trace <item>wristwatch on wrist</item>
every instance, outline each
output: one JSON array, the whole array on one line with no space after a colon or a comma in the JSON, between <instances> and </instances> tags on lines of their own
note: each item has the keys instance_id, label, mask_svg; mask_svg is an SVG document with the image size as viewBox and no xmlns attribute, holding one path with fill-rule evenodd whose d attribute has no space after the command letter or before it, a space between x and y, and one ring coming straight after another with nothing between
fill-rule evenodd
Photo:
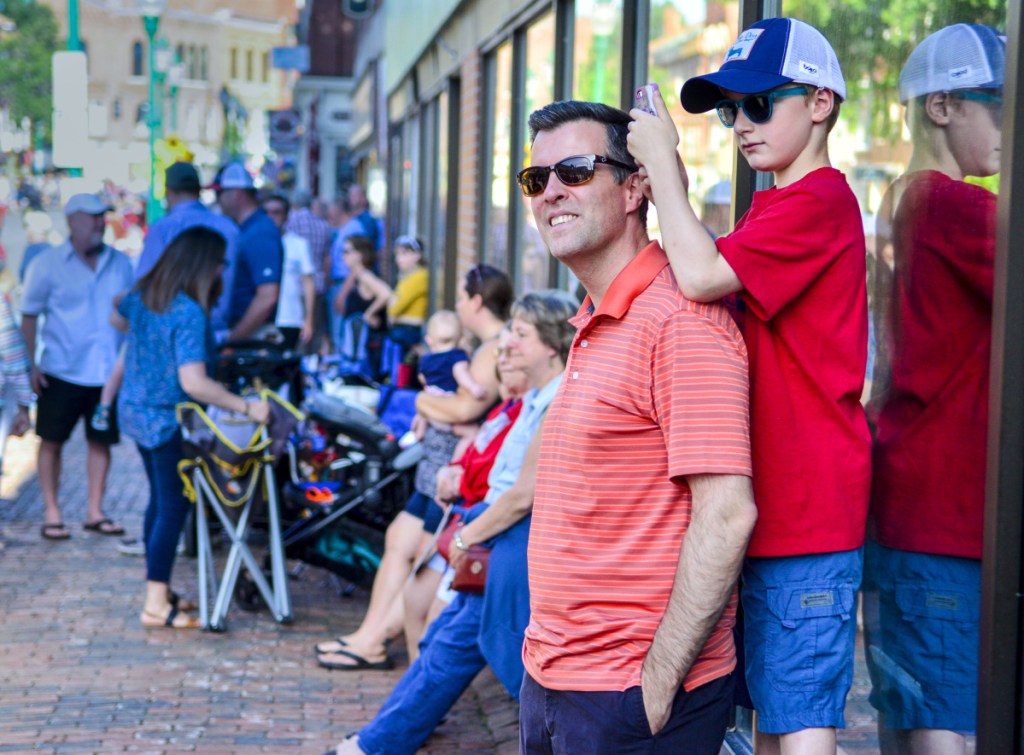
<instances>
[{"instance_id":1,"label":"wristwatch on wrist","mask_svg":"<svg viewBox=\"0 0 1024 755\"><path fill-rule=\"evenodd\" d=\"M468 551L469 548L464 543L461 537L461 528L455 531L453 536L452 541L456 547L460 550L464 551Z\"/></svg>"}]
</instances>

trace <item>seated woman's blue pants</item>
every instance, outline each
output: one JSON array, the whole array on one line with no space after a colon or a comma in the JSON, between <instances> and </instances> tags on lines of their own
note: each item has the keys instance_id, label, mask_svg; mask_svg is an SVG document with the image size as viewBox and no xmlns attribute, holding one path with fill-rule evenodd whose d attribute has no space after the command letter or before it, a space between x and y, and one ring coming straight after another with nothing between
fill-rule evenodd
<instances>
[{"instance_id":1,"label":"seated woman's blue pants","mask_svg":"<svg viewBox=\"0 0 1024 755\"><path fill-rule=\"evenodd\" d=\"M480 631L483 599L480 595L459 594L430 626L420 644L421 654L405 673L375 718L358 735L359 746L369 755L413 755L434 730L486 663L479 647L478 636Z\"/></svg>"},{"instance_id":2,"label":"seated woman's blue pants","mask_svg":"<svg viewBox=\"0 0 1024 755\"><path fill-rule=\"evenodd\" d=\"M181 445L182 438L179 430L166 444L150 449L138 446L150 486L150 498L144 519L144 541L146 546L147 580L169 583L179 539L191 505L183 493L183 484L176 467L183 456Z\"/></svg>"}]
</instances>

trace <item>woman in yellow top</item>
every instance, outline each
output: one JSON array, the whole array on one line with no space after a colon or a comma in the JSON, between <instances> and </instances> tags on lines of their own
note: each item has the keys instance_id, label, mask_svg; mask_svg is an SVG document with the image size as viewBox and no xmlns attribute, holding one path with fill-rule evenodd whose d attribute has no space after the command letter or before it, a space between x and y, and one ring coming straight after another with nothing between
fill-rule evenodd
<instances>
[{"instance_id":1,"label":"woman in yellow top","mask_svg":"<svg viewBox=\"0 0 1024 755\"><path fill-rule=\"evenodd\" d=\"M399 277L388 303L388 317L391 327L388 335L390 339L401 347L403 357L408 351L422 340L422 330L428 312L429 284L428 272L425 266L423 246L417 238L409 235L402 235L397 238L394 244L394 251Z\"/></svg>"}]
</instances>

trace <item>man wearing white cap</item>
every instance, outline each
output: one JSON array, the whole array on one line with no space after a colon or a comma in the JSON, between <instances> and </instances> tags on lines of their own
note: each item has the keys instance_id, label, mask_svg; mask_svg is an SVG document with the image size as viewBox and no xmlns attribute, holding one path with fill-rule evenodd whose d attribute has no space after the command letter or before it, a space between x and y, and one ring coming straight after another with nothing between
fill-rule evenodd
<instances>
[{"instance_id":1,"label":"man wearing white cap","mask_svg":"<svg viewBox=\"0 0 1024 755\"><path fill-rule=\"evenodd\" d=\"M64 207L70 234L66 242L40 254L29 269L21 304L22 328L30 361L33 388L38 397L37 433L41 439L38 456L38 473L44 505L43 537L54 541L71 537L63 522L58 496L62 448L80 417L89 418L100 400L101 389L116 361L122 336L109 324L113 298L132 284L132 267L126 256L103 243L104 215L111 208L95 194L77 194ZM105 535L123 535L125 530L104 516L102 502L110 459L110 445L119 441L116 420L107 431L97 431L86 422L88 501L85 529ZM38 365L35 361L38 316L45 315L42 331L43 350Z\"/></svg>"},{"instance_id":2,"label":"man wearing white cap","mask_svg":"<svg viewBox=\"0 0 1024 755\"><path fill-rule=\"evenodd\" d=\"M272 325L278 301L284 254L280 231L259 204L253 179L242 164L235 162L227 165L220 171L212 186L217 193L217 201L225 215L234 220L240 229L236 268L230 293L228 318L229 340L258 336L266 326Z\"/></svg>"}]
</instances>

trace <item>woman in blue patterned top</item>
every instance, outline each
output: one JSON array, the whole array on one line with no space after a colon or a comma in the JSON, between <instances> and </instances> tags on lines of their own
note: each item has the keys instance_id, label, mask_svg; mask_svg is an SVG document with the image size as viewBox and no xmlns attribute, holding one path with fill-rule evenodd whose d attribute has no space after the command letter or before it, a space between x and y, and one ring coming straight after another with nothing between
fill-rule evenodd
<instances>
[{"instance_id":1,"label":"woman in blue patterned top","mask_svg":"<svg viewBox=\"0 0 1024 755\"><path fill-rule=\"evenodd\" d=\"M144 540L146 547L147 589L141 620L145 627L198 628L198 619L179 611L188 609L169 588L177 544L189 509L176 468L182 458L181 435L175 412L177 403L192 400L238 412L260 423L268 421L270 409L266 402L247 402L208 377L207 365L212 337L208 314L211 303L216 302L222 287L221 274L225 261L225 240L219 233L204 227L193 227L181 233L167 248L155 265L118 304L111 320L115 327L128 331L124 383L118 399L121 432L137 442L150 485L150 500L144 518Z\"/></svg>"}]
</instances>

